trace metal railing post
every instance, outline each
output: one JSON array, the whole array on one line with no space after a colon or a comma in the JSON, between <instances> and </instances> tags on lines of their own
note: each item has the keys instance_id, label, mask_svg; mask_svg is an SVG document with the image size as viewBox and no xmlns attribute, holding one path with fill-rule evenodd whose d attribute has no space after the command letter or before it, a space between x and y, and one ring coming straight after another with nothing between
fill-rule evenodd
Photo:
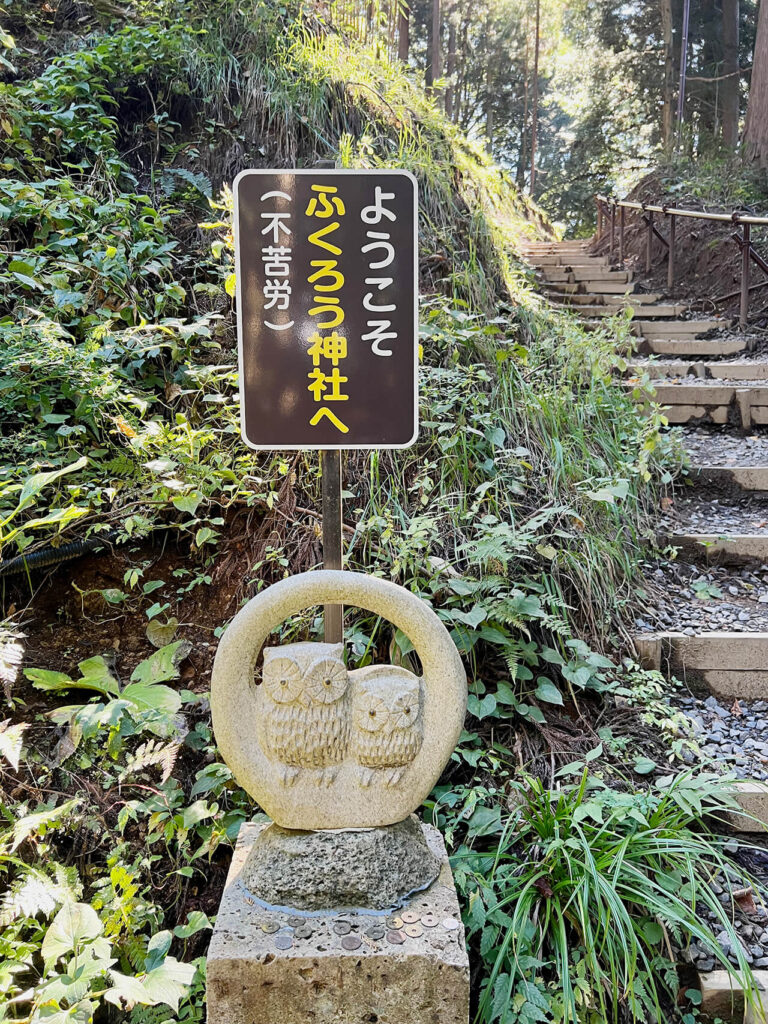
<instances>
[{"instance_id":1,"label":"metal railing post","mask_svg":"<svg viewBox=\"0 0 768 1024\"><path fill-rule=\"evenodd\" d=\"M669 245L668 252L668 264L667 287L670 292L673 289L675 276L675 254L676 232L676 220L675 215L670 215Z\"/></svg>"},{"instance_id":2,"label":"metal railing post","mask_svg":"<svg viewBox=\"0 0 768 1024\"><path fill-rule=\"evenodd\" d=\"M653 211L647 211L647 229L646 252L646 273L650 273L652 268L652 255L653 233Z\"/></svg>"},{"instance_id":3,"label":"metal railing post","mask_svg":"<svg viewBox=\"0 0 768 1024\"><path fill-rule=\"evenodd\" d=\"M624 206L620 206L619 223L619 262L622 267L624 266L625 258L625 210Z\"/></svg>"},{"instance_id":4,"label":"metal railing post","mask_svg":"<svg viewBox=\"0 0 768 1024\"><path fill-rule=\"evenodd\" d=\"M599 242L602 237L603 231L603 211L601 199L597 199L597 238Z\"/></svg>"},{"instance_id":5,"label":"metal railing post","mask_svg":"<svg viewBox=\"0 0 768 1024\"><path fill-rule=\"evenodd\" d=\"M741 241L742 253L741 280L740 311L740 327L743 331L747 327L749 304L749 282L750 260L750 224L747 223L742 225L742 237Z\"/></svg>"},{"instance_id":6,"label":"metal railing post","mask_svg":"<svg viewBox=\"0 0 768 1024\"><path fill-rule=\"evenodd\" d=\"M616 211L616 206L614 201L611 205L610 222L610 248L609 250L610 258L613 259L615 248L615 233Z\"/></svg>"}]
</instances>

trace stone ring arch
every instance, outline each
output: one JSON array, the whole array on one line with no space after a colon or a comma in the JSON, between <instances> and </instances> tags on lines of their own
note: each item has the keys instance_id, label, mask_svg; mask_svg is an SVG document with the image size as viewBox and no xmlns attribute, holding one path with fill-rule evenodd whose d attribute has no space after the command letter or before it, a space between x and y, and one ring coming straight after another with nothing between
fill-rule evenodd
<instances>
[{"instance_id":1,"label":"stone ring arch","mask_svg":"<svg viewBox=\"0 0 768 1024\"><path fill-rule=\"evenodd\" d=\"M458 652L444 624L425 602L397 584L368 575L341 570L318 570L295 575L269 587L249 601L233 619L221 639L213 665L211 691L213 730L221 754L239 783L274 821L286 828L301 829L365 828L393 824L405 818L427 798L457 744L463 726L467 697L466 675ZM290 617L314 605L338 603L362 608L390 621L410 639L422 663L424 696L423 723L424 739L419 751L395 787L359 789L353 764L343 763L333 784L323 787L301 779L286 789L272 763L262 751L257 736L258 705L254 680L256 661L270 632Z\"/></svg>"}]
</instances>

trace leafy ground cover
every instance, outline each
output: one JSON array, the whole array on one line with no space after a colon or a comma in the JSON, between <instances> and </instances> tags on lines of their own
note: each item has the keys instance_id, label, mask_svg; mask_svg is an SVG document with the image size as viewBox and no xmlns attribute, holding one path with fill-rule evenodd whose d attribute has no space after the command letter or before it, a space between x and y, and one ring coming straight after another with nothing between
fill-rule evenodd
<instances>
[{"instance_id":1,"label":"leafy ground cover","mask_svg":"<svg viewBox=\"0 0 768 1024\"><path fill-rule=\"evenodd\" d=\"M584 1020L675 1013L677 952L704 928L692 910L729 854L699 834L710 777L675 778L694 746L665 707L661 681L626 659L624 624L639 598L639 564L661 495L682 461L659 416L643 417L612 378L629 325L620 318L591 333L541 303L514 252L516 237L551 229L480 150L445 122L406 74L327 30L315 14L266 4L187 5L178 0L106 25L88 17L57 27L43 4L27 14L9 6L6 80L0 87L0 210L6 241L0 254L0 581L3 585L2 672L7 710L0 737L3 798L0 999L8 1020L77 1022L119 1011L133 1023L203 1019L205 945L237 829L255 810L216 755L206 697L215 641L240 603L262 585L319 562L319 470L311 454L254 457L239 442L232 306L233 256L227 183L242 166L303 165L331 156L346 166L406 166L421 183L422 435L408 453L350 453L344 473L348 565L394 579L431 601L465 655L471 690L467 731L428 812L449 837L465 902L475 967L476 1013L481 1021ZM352 664L412 656L408 639L362 614L349 620L348 651ZM102 539L104 549L56 571L7 573L9 559L75 539ZM320 622L310 614L285 635L314 635Z\"/></svg>"}]
</instances>

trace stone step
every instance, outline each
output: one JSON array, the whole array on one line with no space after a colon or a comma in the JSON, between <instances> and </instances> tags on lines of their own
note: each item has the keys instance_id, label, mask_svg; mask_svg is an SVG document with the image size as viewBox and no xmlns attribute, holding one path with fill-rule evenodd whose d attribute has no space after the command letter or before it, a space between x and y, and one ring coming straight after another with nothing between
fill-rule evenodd
<instances>
[{"instance_id":1,"label":"stone step","mask_svg":"<svg viewBox=\"0 0 768 1024\"><path fill-rule=\"evenodd\" d=\"M624 295L633 291L634 285L631 283L633 279L631 272L622 272L627 276L620 281L593 279L587 279L582 282L586 291L597 294L611 295L610 294Z\"/></svg>"},{"instance_id":2,"label":"stone step","mask_svg":"<svg viewBox=\"0 0 768 1024\"><path fill-rule=\"evenodd\" d=\"M692 636L679 632L651 634L635 637L634 643L640 665L649 669L668 672L696 690L705 691L725 700L746 699L768 699L768 633L712 631Z\"/></svg>"},{"instance_id":3,"label":"stone step","mask_svg":"<svg viewBox=\"0 0 768 1024\"><path fill-rule=\"evenodd\" d=\"M574 282L547 282L544 287L544 292L549 296L557 296L564 297L579 293L580 285Z\"/></svg>"},{"instance_id":4,"label":"stone step","mask_svg":"<svg viewBox=\"0 0 768 1024\"><path fill-rule=\"evenodd\" d=\"M596 305L601 303L603 297L590 294L582 293L562 293L552 292L547 289L545 293L555 304L567 307L572 306ZM573 285L574 288L579 286Z\"/></svg>"},{"instance_id":5,"label":"stone step","mask_svg":"<svg viewBox=\"0 0 768 1024\"><path fill-rule=\"evenodd\" d=\"M595 282L628 283L631 278L629 272L625 271L603 270L595 270L590 267L580 267L572 269L574 280L584 282L589 282L588 288L589 292L598 290L593 286Z\"/></svg>"},{"instance_id":6,"label":"stone step","mask_svg":"<svg viewBox=\"0 0 768 1024\"><path fill-rule=\"evenodd\" d=\"M603 297L603 301L607 304L614 304L621 305L626 303L634 306L638 304L645 304L658 302L661 297L660 293L633 293L628 297L624 295L607 293Z\"/></svg>"},{"instance_id":7,"label":"stone step","mask_svg":"<svg viewBox=\"0 0 768 1024\"><path fill-rule=\"evenodd\" d=\"M713 485L718 488L760 492L768 492L768 466L712 466L698 465L691 468L691 478L695 484Z\"/></svg>"},{"instance_id":8,"label":"stone step","mask_svg":"<svg viewBox=\"0 0 768 1024\"><path fill-rule=\"evenodd\" d=\"M666 542L681 549L684 554L694 558L704 558L706 561L732 565L752 561L768 562L768 534L718 533L673 533L665 535Z\"/></svg>"},{"instance_id":9,"label":"stone step","mask_svg":"<svg viewBox=\"0 0 768 1024\"><path fill-rule=\"evenodd\" d=\"M573 275L568 271L564 269L554 268L545 268L541 273L541 277L545 282L566 283L572 283L574 279Z\"/></svg>"},{"instance_id":10,"label":"stone step","mask_svg":"<svg viewBox=\"0 0 768 1024\"><path fill-rule=\"evenodd\" d=\"M730 326L730 321L713 319L705 320L689 320L659 321L642 325L642 332L645 337L664 338L684 338L695 337L713 330L726 328Z\"/></svg>"},{"instance_id":11,"label":"stone step","mask_svg":"<svg viewBox=\"0 0 768 1024\"><path fill-rule=\"evenodd\" d=\"M718 1020L732 1024L766 1024L768 1009L768 970L753 970L754 983L760 994L760 999L763 1009L750 1004L739 981L723 968L704 973L698 972L698 986L702 996L700 1009L707 1019Z\"/></svg>"},{"instance_id":12,"label":"stone step","mask_svg":"<svg viewBox=\"0 0 768 1024\"><path fill-rule=\"evenodd\" d=\"M697 377L707 379L734 380L744 381L749 380L768 380L768 362L745 362L665 361L632 362L627 365L627 372L634 374L646 373L650 379Z\"/></svg>"},{"instance_id":13,"label":"stone step","mask_svg":"<svg viewBox=\"0 0 768 1024\"><path fill-rule=\"evenodd\" d=\"M670 424L679 424L702 420L724 425L731 419L745 430L768 424L768 386L743 386L733 383L661 383L648 391L628 381L624 386L633 391L636 399L640 403L654 401L660 405Z\"/></svg>"},{"instance_id":14,"label":"stone step","mask_svg":"<svg viewBox=\"0 0 768 1024\"><path fill-rule=\"evenodd\" d=\"M661 304L657 305L647 304L639 304L635 306L631 298L622 303L616 303L608 305L588 306L580 311L586 315L599 316L614 316L621 311L623 306L633 308L633 320L639 320L666 317L673 317L678 316L685 312L686 307L682 305Z\"/></svg>"},{"instance_id":15,"label":"stone step","mask_svg":"<svg viewBox=\"0 0 768 1024\"><path fill-rule=\"evenodd\" d=\"M640 338L636 346L638 353L681 356L702 356L709 357L735 355L744 352L748 347L747 342L741 339L705 340L693 338Z\"/></svg>"},{"instance_id":16,"label":"stone step","mask_svg":"<svg viewBox=\"0 0 768 1024\"><path fill-rule=\"evenodd\" d=\"M561 255L532 255L527 258L538 268L566 267L570 269L579 268L593 268L597 270L611 269L611 261L605 258L592 258L582 255L569 254Z\"/></svg>"}]
</instances>

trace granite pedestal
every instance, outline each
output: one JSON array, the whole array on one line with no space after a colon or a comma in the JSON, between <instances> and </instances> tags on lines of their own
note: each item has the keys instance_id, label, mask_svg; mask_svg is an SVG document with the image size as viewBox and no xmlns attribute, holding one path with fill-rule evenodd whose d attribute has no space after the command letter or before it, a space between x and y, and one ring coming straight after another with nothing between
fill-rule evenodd
<instances>
[{"instance_id":1,"label":"granite pedestal","mask_svg":"<svg viewBox=\"0 0 768 1024\"><path fill-rule=\"evenodd\" d=\"M242 877L246 859L265 824L249 823L242 826L212 938L207 961L208 1024L467 1024L469 1011L469 967L457 897L442 837L433 827L421 824L427 844L440 863L439 877L425 890L411 896L401 907L379 912L356 910L299 912L292 908L268 906L248 891Z\"/></svg>"}]
</instances>

